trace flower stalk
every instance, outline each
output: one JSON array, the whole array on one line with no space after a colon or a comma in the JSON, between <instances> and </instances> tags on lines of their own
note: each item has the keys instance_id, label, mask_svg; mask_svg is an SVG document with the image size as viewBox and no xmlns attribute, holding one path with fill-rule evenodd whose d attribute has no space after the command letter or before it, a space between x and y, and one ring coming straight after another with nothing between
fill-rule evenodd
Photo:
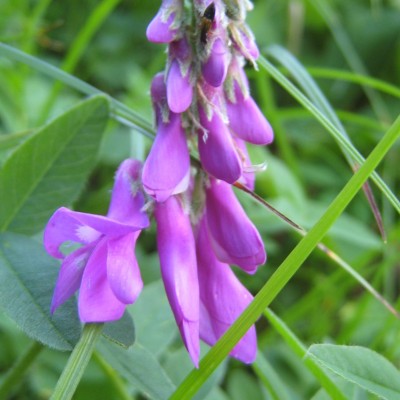
<instances>
[{"instance_id":1,"label":"flower stalk","mask_svg":"<svg viewBox=\"0 0 400 400\"><path fill-rule=\"evenodd\" d=\"M81 337L71 354L66 366L63 371L63 372L58 381L54 391L50 399L53 400L70 400L72 397L79 383L90 360L97 341L101 334L104 324L86 324L83 329Z\"/></svg>"}]
</instances>

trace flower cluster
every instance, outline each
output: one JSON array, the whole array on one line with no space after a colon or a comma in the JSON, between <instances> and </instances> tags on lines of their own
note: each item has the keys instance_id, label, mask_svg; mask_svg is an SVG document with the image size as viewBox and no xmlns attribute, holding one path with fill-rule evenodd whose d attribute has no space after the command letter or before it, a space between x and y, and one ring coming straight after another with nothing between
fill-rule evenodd
<instances>
[{"instance_id":1,"label":"flower cluster","mask_svg":"<svg viewBox=\"0 0 400 400\"><path fill-rule=\"evenodd\" d=\"M44 239L46 249L52 256L63 259L52 302L52 312L79 289L78 309L82 322L99 322L115 320L121 317L127 304L133 303L141 291L142 281L133 249L141 230L149 226L148 213L152 212L157 223L157 243L162 277L168 298L184 343L194 364L198 365L200 339L213 346L252 300L252 296L236 277L229 266L233 264L252 275L267 259L262 239L235 196L232 184L238 181L252 189L254 185L254 171L246 147L246 142L259 145L269 144L274 139L271 127L249 94L249 86L243 68L245 60L254 63L259 53L244 19L250 4L247 0L193 0L190 6L182 0L163 0L160 10L148 26L147 36L150 41L168 44L167 69L154 77L151 88L157 132L155 140L143 167L135 160L125 160L117 171L109 212L106 217L77 212L62 208L56 211L46 227ZM257 349L254 325L233 349L231 355L246 363L254 361ZM64 254L59 247L66 242L81 243L81 247ZM190 150L199 154L201 166L191 165Z\"/></svg>"}]
</instances>

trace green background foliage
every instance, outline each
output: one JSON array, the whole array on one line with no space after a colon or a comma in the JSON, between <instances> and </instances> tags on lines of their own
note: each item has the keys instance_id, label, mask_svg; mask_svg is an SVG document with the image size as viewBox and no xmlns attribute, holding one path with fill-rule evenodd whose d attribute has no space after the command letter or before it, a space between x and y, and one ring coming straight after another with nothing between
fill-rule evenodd
<instances>
[{"instance_id":1,"label":"green background foliage","mask_svg":"<svg viewBox=\"0 0 400 400\"><path fill-rule=\"evenodd\" d=\"M386 145L389 150L369 181L383 220L386 242L382 238L371 208L362 189L337 217L325 213L353 174L352 166L361 164L387 133L394 141L399 131L400 87L400 3L396 0L257 0L247 18L263 55L258 72L247 66L253 95L275 129L275 143L267 148L249 148L254 164L266 162L269 168L257 175L256 193L313 235L302 240L297 231L245 193L236 192L264 238L269 260L253 277L234 270L255 296L267 282L271 290L258 298L258 311L250 312L209 356L207 346L201 347L204 360L199 371L195 372L183 348L160 281L154 226L140 236L137 252L145 289L120 326L105 328L104 334L115 343L102 338L75 394L74 399L167 398L175 392L176 398L184 398L190 387L199 387L196 399L220 400L253 399L399 399L400 321L372 292L373 288L399 311L400 303L400 204L399 141ZM132 156L143 160L151 144L153 118L149 93L152 76L164 68L165 47L146 42L145 28L159 7L159 1L110 0L96 1L17 0L0 2L0 42L18 49L19 53L0 44L0 230L9 232L0 235L0 399L9 388L17 399L44 399L50 396L69 356L67 352L79 335L73 301L61 308L54 321L47 311L58 265L44 254L39 242L46 220L56 208L65 205L84 212L106 213L114 171L122 159ZM232 346L234 334L252 320L256 320L260 349L256 363L248 367L232 359L219 363ZM12 381L13 367L32 363L32 368ZM321 238L330 251L314 248ZM295 268L280 273L282 264ZM130 336L136 342L126 351ZM385 149L379 147L377 157L384 155ZM305 243L312 252L307 258ZM58 335L60 325L66 337ZM350 195L338 199L350 201Z\"/></svg>"}]
</instances>

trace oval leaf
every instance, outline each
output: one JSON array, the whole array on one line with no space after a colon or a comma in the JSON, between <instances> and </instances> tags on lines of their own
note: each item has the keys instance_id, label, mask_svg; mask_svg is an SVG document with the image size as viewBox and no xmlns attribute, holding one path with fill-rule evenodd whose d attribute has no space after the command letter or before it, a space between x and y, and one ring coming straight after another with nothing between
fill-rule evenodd
<instances>
[{"instance_id":1,"label":"oval leaf","mask_svg":"<svg viewBox=\"0 0 400 400\"><path fill-rule=\"evenodd\" d=\"M45 252L41 244L23 235L12 233L1 233L0 238L0 306L28 336L46 345L59 350L71 350L80 337L81 327L77 314L75 300L71 300L64 305L51 317L50 312L50 306L54 285L58 272L59 262L52 259Z\"/></svg>"},{"instance_id":2,"label":"oval leaf","mask_svg":"<svg viewBox=\"0 0 400 400\"><path fill-rule=\"evenodd\" d=\"M126 350L120 347L116 346L109 342L101 341L98 347L99 352L110 365L147 397L153 399L167 399L173 392L175 388L171 381L168 377L155 357L147 350L143 347L137 344Z\"/></svg>"},{"instance_id":3,"label":"oval leaf","mask_svg":"<svg viewBox=\"0 0 400 400\"><path fill-rule=\"evenodd\" d=\"M134 344L135 340L135 329L133 320L131 316L128 312L125 312L122 318L118 320L113 322L109 322L105 324L102 334L110 341L117 344L122 347L128 348Z\"/></svg>"},{"instance_id":4,"label":"oval leaf","mask_svg":"<svg viewBox=\"0 0 400 400\"><path fill-rule=\"evenodd\" d=\"M400 373L389 361L379 354L367 348L356 346L343 346L327 344L321 345L312 345L309 349L307 355L326 368L345 379L385 399L391 400L396 399L400 399Z\"/></svg>"},{"instance_id":5,"label":"oval leaf","mask_svg":"<svg viewBox=\"0 0 400 400\"><path fill-rule=\"evenodd\" d=\"M8 157L0 171L0 231L11 231L28 234L32 234L41 230L44 224L58 206L70 204L76 199L82 189L87 178L94 166L104 130L108 119L108 102L104 96L96 96L82 102L34 133Z\"/></svg>"}]
</instances>

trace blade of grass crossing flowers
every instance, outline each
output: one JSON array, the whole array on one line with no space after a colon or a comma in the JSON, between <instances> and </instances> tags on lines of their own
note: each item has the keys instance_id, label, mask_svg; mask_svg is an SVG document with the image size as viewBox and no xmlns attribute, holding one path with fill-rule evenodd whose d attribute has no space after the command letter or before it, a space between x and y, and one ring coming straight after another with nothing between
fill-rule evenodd
<instances>
[{"instance_id":1,"label":"blade of grass crossing flowers","mask_svg":"<svg viewBox=\"0 0 400 400\"><path fill-rule=\"evenodd\" d=\"M121 0L103 0L93 11L87 20L85 24L76 37L62 64L61 69L67 72L73 72L80 59L84 53L88 44L105 20ZM58 81L54 85L46 102L43 108L38 122L42 123L45 121L51 110L62 87L62 83Z\"/></svg>"},{"instance_id":2,"label":"blade of grass crossing flowers","mask_svg":"<svg viewBox=\"0 0 400 400\"><path fill-rule=\"evenodd\" d=\"M298 62L296 58L285 49L280 46L275 45L270 47L268 53L286 67L302 88L309 98L325 115L333 124L342 135L351 143L350 139L345 129L328 101L317 85L304 67ZM381 233L382 238L386 243L386 235L381 215L369 184L366 182L363 189L375 218L378 227ZM358 163L353 160L344 147L340 145L341 148L354 173L358 168Z\"/></svg>"},{"instance_id":3,"label":"blade of grass crossing flowers","mask_svg":"<svg viewBox=\"0 0 400 400\"><path fill-rule=\"evenodd\" d=\"M346 139L329 119L298 89L271 63L264 58L260 56L259 63L271 76L307 110L331 133L337 142L345 148L348 152L360 165L364 163L365 160L355 147ZM371 173L371 178L393 206L400 215L400 202L380 176L374 171Z\"/></svg>"},{"instance_id":4,"label":"blade of grass crossing flowers","mask_svg":"<svg viewBox=\"0 0 400 400\"><path fill-rule=\"evenodd\" d=\"M322 243L318 243L317 247L344 270L352 276L356 280L391 313L397 318L400 319L400 314L379 292L374 289L372 285L357 272L337 254ZM308 233L305 229L279 211L261 197L240 183L236 182L234 186L253 197L258 202L293 228L304 237Z\"/></svg>"},{"instance_id":5,"label":"blade of grass crossing flowers","mask_svg":"<svg viewBox=\"0 0 400 400\"><path fill-rule=\"evenodd\" d=\"M190 399L199 389L221 362L226 358L233 347L270 304L285 286L325 235L336 220L341 214L398 138L400 134L400 115L360 168L352 177L331 204L323 215L288 256L262 288L248 307L200 362L200 368L191 372L180 385L170 399Z\"/></svg>"},{"instance_id":6,"label":"blade of grass crossing flowers","mask_svg":"<svg viewBox=\"0 0 400 400\"><path fill-rule=\"evenodd\" d=\"M108 95L108 94L96 88L60 69L35 57L25 53L11 46L1 43L0 44L0 56L2 55L10 59L27 65L33 69L62 82L66 85L86 95L94 95L101 94L106 95L110 100L112 112L111 116L116 119L121 119L120 122L134 128L140 133L149 138L154 138L154 131L151 124L137 113L122 103Z\"/></svg>"},{"instance_id":7,"label":"blade of grass crossing flowers","mask_svg":"<svg viewBox=\"0 0 400 400\"><path fill-rule=\"evenodd\" d=\"M304 363L311 373L312 373L332 399L339 400L346 400L346 397L339 388L316 362L310 358L304 359L308 350L284 322L270 309L266 309L263 314L278 333L279 333L292 350L298 357L302 358Z\"/></svg>"}]
</instances>

